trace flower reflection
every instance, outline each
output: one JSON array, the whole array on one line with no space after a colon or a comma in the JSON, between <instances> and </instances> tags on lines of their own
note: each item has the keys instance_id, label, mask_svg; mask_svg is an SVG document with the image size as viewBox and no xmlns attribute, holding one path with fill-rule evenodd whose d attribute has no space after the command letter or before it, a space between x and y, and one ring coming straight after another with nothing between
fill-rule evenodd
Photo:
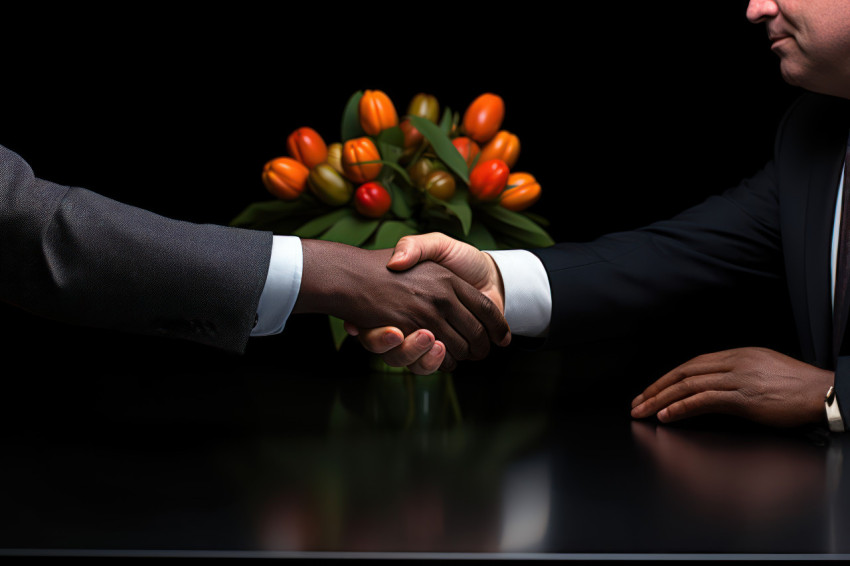
<instances>
[{"instance_id":1,"label":"flower reflection","mask_svg":"<svg viewBox=\"0 0 850 566\"><path fill-rule=\"evenodd\" d=\"M376 374L344 384L332 405L325 434L288 435L269 439L252 453L229 459L240 462L240 484L250 490L251 514L257 543L263 550L288 551L409 552L492 552L533 547L541 543L549 522L550 473L546 462L531 461L528 450L546 429L546 414L504 414L495 422L484 423L462 416L450 374L409 376Z\"/></svg>"}]
</instances>

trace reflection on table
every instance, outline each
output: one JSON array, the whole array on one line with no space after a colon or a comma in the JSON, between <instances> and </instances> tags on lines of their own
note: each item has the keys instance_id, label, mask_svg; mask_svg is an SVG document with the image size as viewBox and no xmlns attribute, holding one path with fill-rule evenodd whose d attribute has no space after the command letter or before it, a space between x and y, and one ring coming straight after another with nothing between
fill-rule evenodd
<instances>
[{"instance_id":1,"label":"reflection on table","mask_svg":"<svg viewBox=\"0 0 850 566\"><path fill-rule=\"evenodd\" d=\"M199 394L196 386L170 392L176 407L207 407L207 421L200 411L188 419L146 417L150 404L134 391L129 405L99 405L99 399L89 400L87 410L99 413L93 428L46 427L42 430L8 426L3 430L2 505L0 539L3 554L94 549L121 551L242 551L250 553L524 553L531 556L603 554L751 553L850 554L850 478L843 462L848 439L810 431L776 431L729 419L703 418L674 425L632 420L628 413L629 390L605 405L592 404L599 378L556 354L536 354L482 366L483 371L428 376L366 371L321 378L308 372L284 377L244 374L239 386Z\"/></svg>"}]
</instances>

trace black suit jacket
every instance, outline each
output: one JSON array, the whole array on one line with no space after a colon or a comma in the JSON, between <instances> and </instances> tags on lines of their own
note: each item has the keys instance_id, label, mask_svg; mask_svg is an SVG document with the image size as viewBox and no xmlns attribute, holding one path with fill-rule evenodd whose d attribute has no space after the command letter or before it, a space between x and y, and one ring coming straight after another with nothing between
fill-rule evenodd
<instances>
[{"instance_id":1,"label":"black suit jacket","mask_svg":"<svg viewBox=\"0 0 850 566\"><path fill-rule=\"evenodd\" d=\"M76 324L186 339L237 352L243 351L250 335L269 264L272 234L213 225L202 225L169 219L110 199L81 188L62 186L37 178L21 157L0 145L0 299L42 316Z\"/></svg>"},{"instance_id":2,"label":"black suit jacket","mask_svg":"<svg viewBox=\"0 0 850 566\"><path fill-rule=\"evenodd\" d=\"M803 360L819 367L836 368L836 386L845 421L850 429L850 343L848 339L837 357L833 351L830 267L830 252L836 196L850 128L850 100L807 93L795 102L782 121L776 139L773 160L749 180L674 217L635 231L607 235L591 243L574 244L566 243L535 251L547 270L552 291L552 316L549 343L573 342L633 331L662 312L688 312L687 306L713 292L749 288L782 279L786 280Z\"/></svg>"}]
</instances>

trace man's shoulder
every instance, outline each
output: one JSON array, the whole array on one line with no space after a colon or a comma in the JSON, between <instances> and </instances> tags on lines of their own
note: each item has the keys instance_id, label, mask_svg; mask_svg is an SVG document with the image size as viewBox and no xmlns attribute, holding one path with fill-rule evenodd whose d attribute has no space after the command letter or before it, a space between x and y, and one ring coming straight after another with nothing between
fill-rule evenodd
<instances>
[{"instance_id":1,"label":"man's shoulder","mask_svg":"<svg viewBox=\"0 0 850 566\"><path fill-rule=\"evenodd\" d=\"M787 112L780 126L777 138L777 155L787 151L813 150L818 151L846 140L850 126L850 100L838 97L806 92L796 99Z\"/></svg>"}]
</instances>

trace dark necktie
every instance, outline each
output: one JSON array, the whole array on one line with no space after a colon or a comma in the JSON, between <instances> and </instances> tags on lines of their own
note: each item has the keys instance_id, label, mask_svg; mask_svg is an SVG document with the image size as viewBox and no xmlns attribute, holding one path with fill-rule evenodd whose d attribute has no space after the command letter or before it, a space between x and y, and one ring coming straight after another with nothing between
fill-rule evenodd
<instances>
[{"instance_id":1,"label":"dark necktie","mask_svg":"<svg viewBox=\"0 0 850 566\"><path fill-rule=\"evenodd\" d=\"M850 283L850 246L850 194L850 147L848 147L845 159L843 192L838 249L838 255L835 279L833 328L834 348L834 358L839 355L845 330L847 325L848 311L848 295Z\"/></svg>"}]
</instances>

